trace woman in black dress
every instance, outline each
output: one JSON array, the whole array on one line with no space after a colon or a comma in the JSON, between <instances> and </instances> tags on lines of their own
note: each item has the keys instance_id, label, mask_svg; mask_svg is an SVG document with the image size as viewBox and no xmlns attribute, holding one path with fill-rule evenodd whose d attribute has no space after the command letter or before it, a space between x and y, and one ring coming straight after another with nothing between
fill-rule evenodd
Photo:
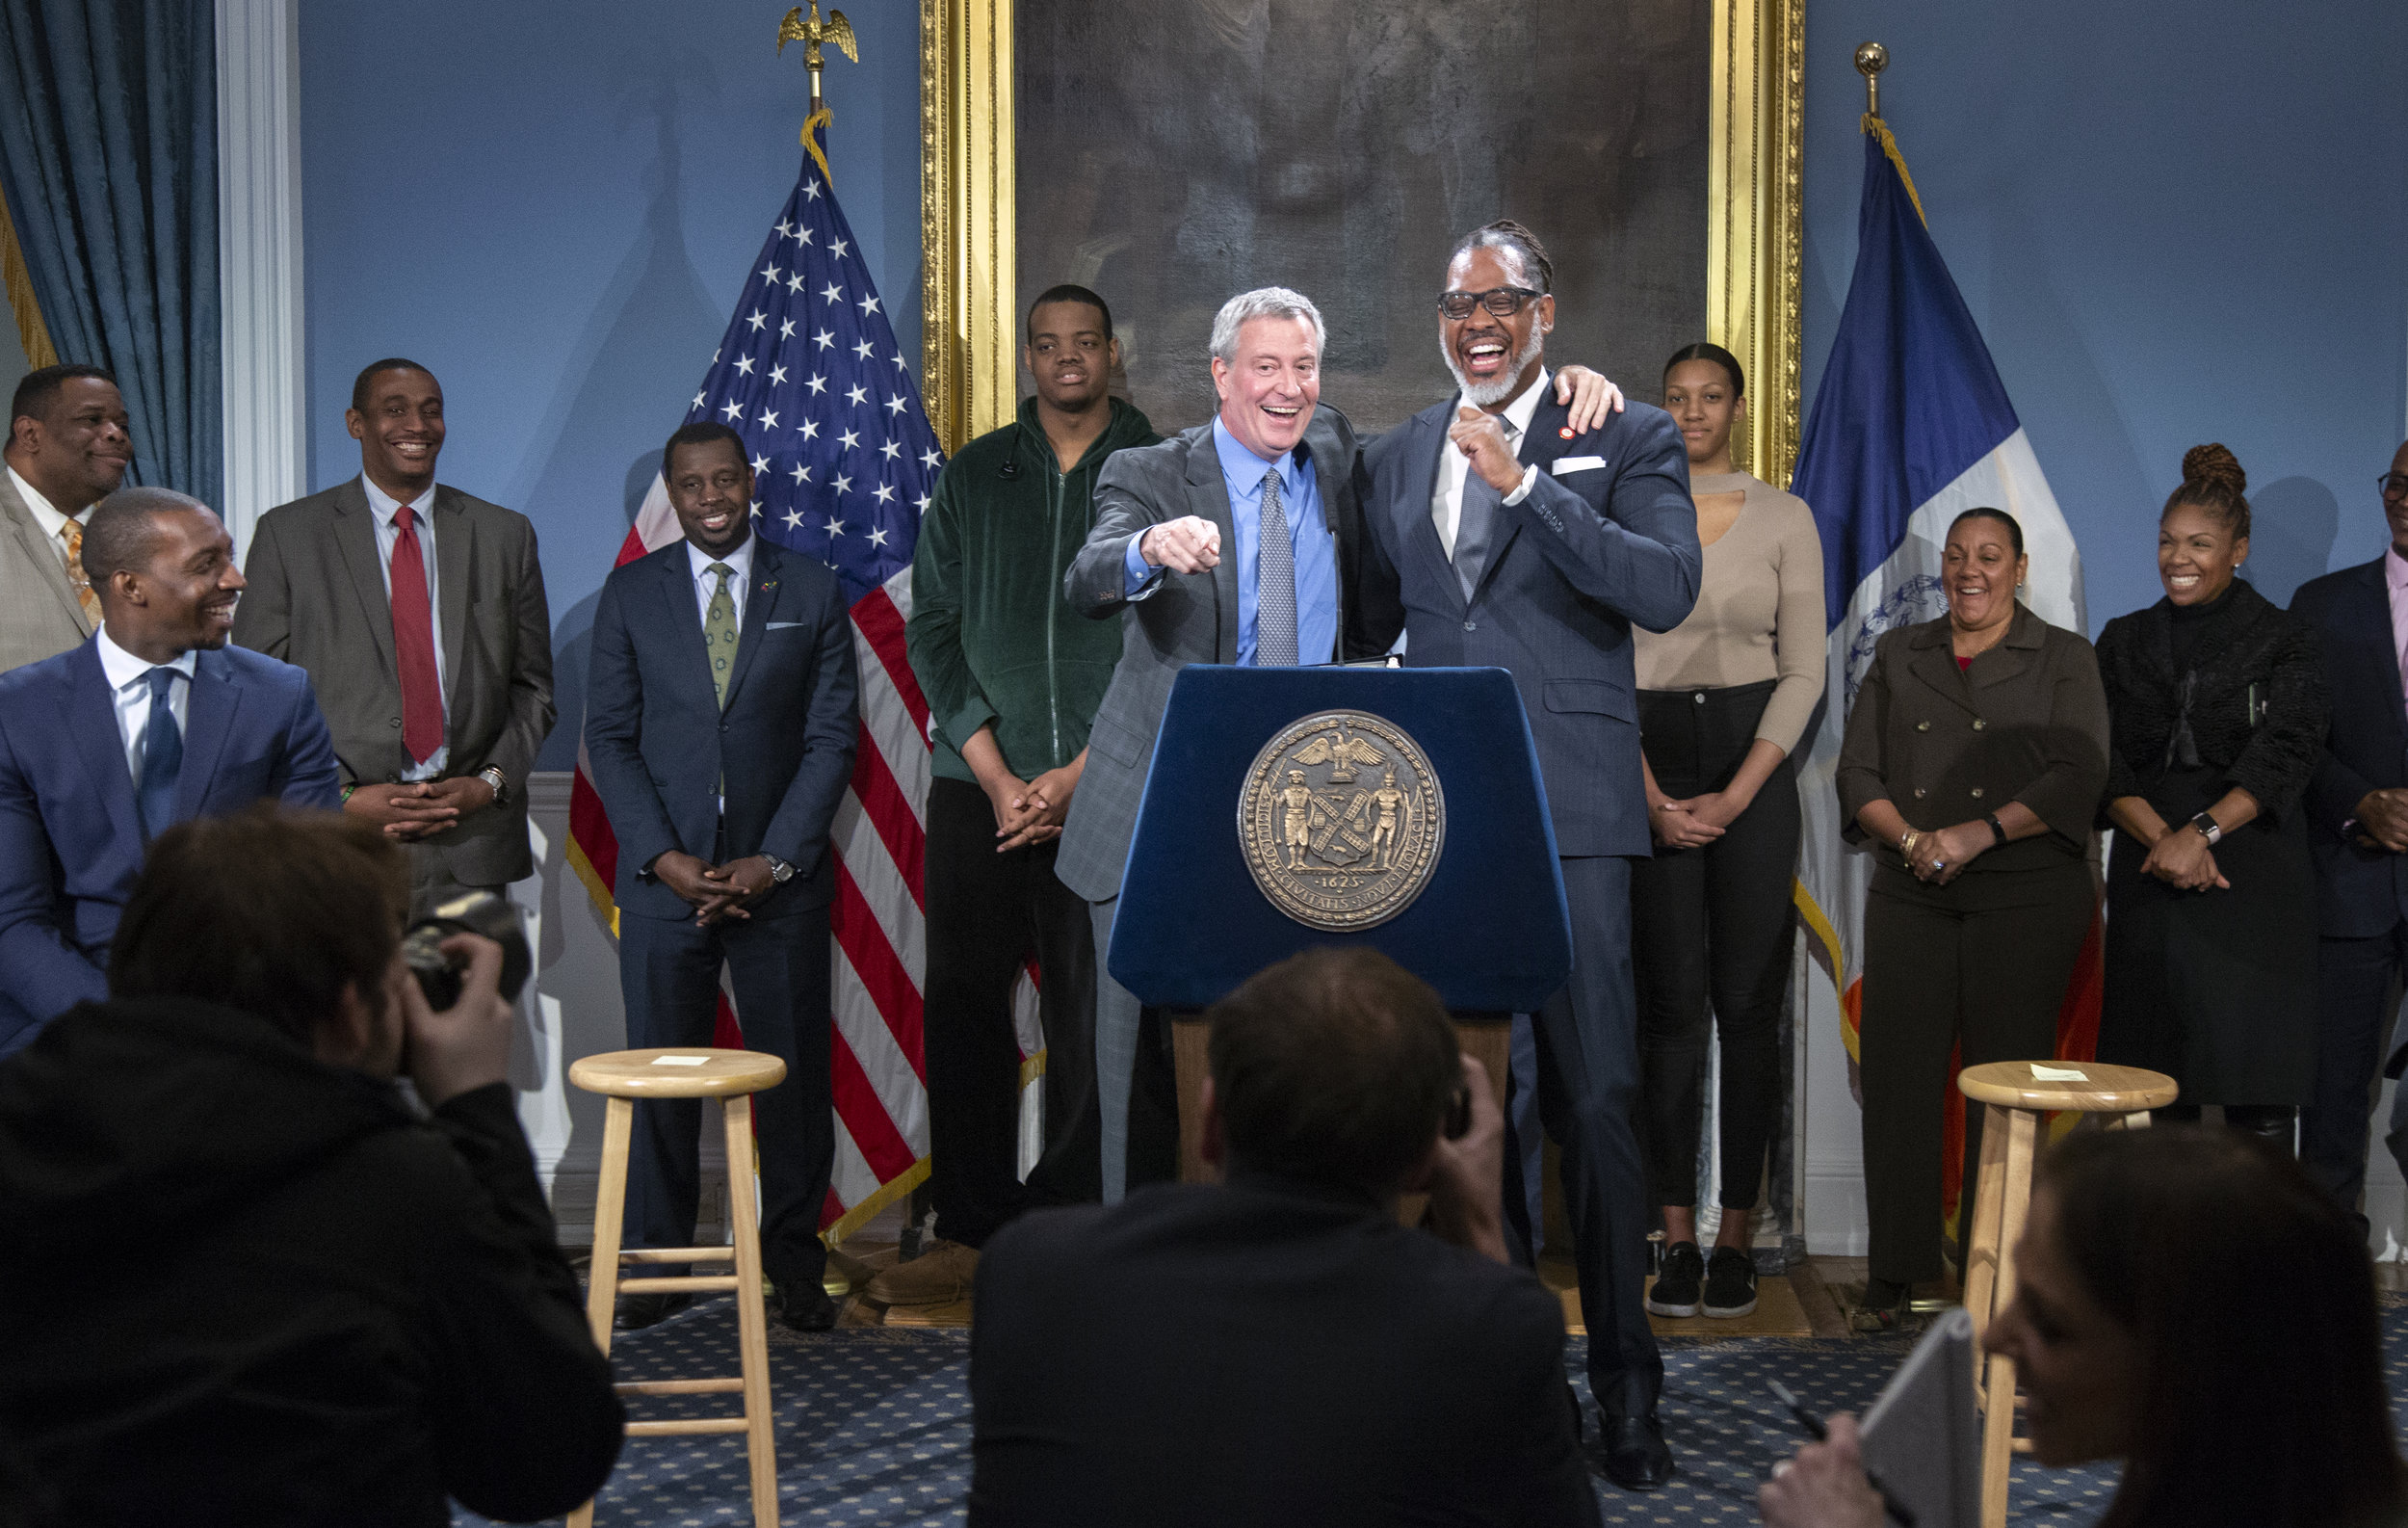
<instances>
[{"instance_id":1,"label":"woman in black dress","mask_svg":"<svg viewBox=\"0 0 2408 1528\"><path fill-rule=\"evenodd\" d=\"M2250 523L2243 470L2226 447L2211 443L2186 454L2183 480L2161 514L2158 554L2164 599L2108 623L2097 645L2112 727L2106 817L2117 830L2109 862L2104 1006L2098 1052L2101 1061L2147 1067L2175 1077L2183 1092L2168 1117L2197 1119L2200 1104L2224 1105L2226 1122L2290 1150L2297 1106L2308 1099L2315 1067L2316 886L2298 801L2325 733L2325 697L2315 631L2234 576L2248 553Z\"/></svg>"}]
</instances>

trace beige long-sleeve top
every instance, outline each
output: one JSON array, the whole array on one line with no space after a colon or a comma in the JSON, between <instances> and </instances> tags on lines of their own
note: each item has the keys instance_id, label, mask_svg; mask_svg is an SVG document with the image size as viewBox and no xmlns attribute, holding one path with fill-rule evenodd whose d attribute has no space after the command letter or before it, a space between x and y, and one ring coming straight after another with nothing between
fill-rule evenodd
<instances>
[{"instance_id":1,"label":"beige long-sleeve top","mask_svg":"<svg viewBox=\"0 0 2408 1528\"><path fill-rule=\"evenodd\" d=\"M1669 633L1635 632L1637 683L1642 690L1664 691L1727 687L1778 679L1755 733L1792 753L1823 691L1825 647L1821 547L1812 513L1804 501L1742 473L1692 477L1691 492L1698 495L1744 490L1741 512L1724 535L1704 548L1701 593L1692 613Z\"/></svg>"}]
</instances>

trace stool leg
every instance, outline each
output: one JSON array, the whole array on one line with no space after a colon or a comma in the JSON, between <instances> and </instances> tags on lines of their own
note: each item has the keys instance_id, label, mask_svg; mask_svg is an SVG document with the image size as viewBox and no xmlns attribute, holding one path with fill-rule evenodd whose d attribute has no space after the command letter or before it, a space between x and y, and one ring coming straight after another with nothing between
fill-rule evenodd
<instances>
[{"instance_id":1,"label":"stool leg","mask_svg":"<svg viewBox=\"0 0 2408 1528\"><path fill-rule=\"evenodd\" d=\"M754 1179L750 1097L738 1093L722 1099L726 1144L728 1201L734 1241L741 1361L755 1528L776 1528L779 1521L765 1307Z\"/></svg>"},{"instance_id":2,"label":"stool leg","mask_svg":"<svg viewBox=\"0 0 2408 1528\"><path fill-rule=\"evenodd\" d=\"M2110 1116L2103 1120L2102 1128L2108 1130L2134 1130L2150 1128L2151 1122L2151 1113L2144 1110Z\"/></svg>"},{"instance_id":3,"label":"stool leg","mask_svg":"<svg viewBox=\"0 0 2408 1528\"><path fill-rule=\"evenodd\" d=\"M588 1311L589 1329L596 1346L606 1357L611 1351L632 1125L632 1101L625 1097L607 1097L589 1279ZM595 1508L589 1500L568 1515L567 1528L590 1528Z\"/></svg>"},{"instance_id":4,"label":"stool leg","mask_svg":"<svg viewBox=\"0 0 2408 1528\"><path fill-rule=\"evenodd\" d=\"M1997 1265L2000 1251L2000 1215L2004 1194L2004 1168L2008 1132L1999 1126L1997 1106L1985 1106L1985 1126L1970 1229L1965 1239L1964 1304L1972 1321L1976 1344L1982 1339L1995 1309Z\"/></svg>"},{"instance_id":5,"label":"stool leg","mask_svg":"<svg viewBox=\"0 0 2408 1528\"><path fill-rule=\"evenodd\" d=\"M2023 1231L2028 1207L2038 1116L2030 1111L1992 1105L1986 1120L1985 1143L1992 1134L2006 1136L1994 1302L1994 1308L2002 1311L2013 1301L2015 1290L2014 1248ZM1982 1528L2003 1528L2015 1421L2016 1383L2012 1360L1994 1353L1987 1359L1981 1493Z\"/></svg>"}]
</instances>

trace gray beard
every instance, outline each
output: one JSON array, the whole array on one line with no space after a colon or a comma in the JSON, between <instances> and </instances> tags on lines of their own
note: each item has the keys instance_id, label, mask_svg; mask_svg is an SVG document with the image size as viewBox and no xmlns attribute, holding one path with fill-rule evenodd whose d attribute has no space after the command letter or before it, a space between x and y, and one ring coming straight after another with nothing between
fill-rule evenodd
<instances>
[{"instance_id":1,"label":"gray beard","mask_svg":"<svg viewBox=\"0 0 2408 1528\"><path fill-rule=\"evenodd\" d=\"M1466 400L1475 407L1486 408L1509 399L1514 395L1525 368L1541 354L1544 336L1534 325L1521 351L1511 356L1507 364L1494 380L1476 383L1461 368L1452 348L1448 345L1442 324L1441 336L1442 357Z\"/></svg>"}]
</instances>

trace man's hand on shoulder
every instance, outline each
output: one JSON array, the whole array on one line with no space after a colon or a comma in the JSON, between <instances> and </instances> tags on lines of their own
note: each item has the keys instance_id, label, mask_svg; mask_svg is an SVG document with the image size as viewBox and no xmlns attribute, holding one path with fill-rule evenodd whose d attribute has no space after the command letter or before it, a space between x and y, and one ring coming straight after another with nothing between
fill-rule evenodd
<instances>
[{"instance_id":1,"label":"man's hand on shoulder","mask_svg":"<svg viewBox=\"0 0 2408 1528\"><path fill-rule=\"evenodd\" d=\"M1150 527L1139 536L1139 554L1146 564L1181 573L1204 572L1216 567L1220 560L1220 533L1217 524L1206 518L1191 515L1180 517Z\"/></svg>"},{"instance_id":2,"label":"man's hand on shoulder","mask_svg":"<svg viewBox=\"0 0 2408 1528\"><path fill-rule=\"evenodd\" d=\"M457 824L464 809L442 794L439 784L422 781L406 784L371 783L358 785L342 806L345 811L359 815L380 827L387 836L407 843L444 830ZM489 799L490 794L482 781L470 781L477 793ZM440 785L459 783L448 780Z\"/></svg>"},{"instance_id":3,"label":"man's hand on shoulder","mask_svg":"<svg viewBox=\"0 0 2408 1528\"><path fill-rule=\"evenodd\" d=\"M1624 411L1625 399L1621 389L1600 374L1574 362L1559 369L1555 378L1555 396L1557 403L1568 407L1567 425L1577 436L1604 426L1611 414Z\"/></svg>"}]
</instances>

